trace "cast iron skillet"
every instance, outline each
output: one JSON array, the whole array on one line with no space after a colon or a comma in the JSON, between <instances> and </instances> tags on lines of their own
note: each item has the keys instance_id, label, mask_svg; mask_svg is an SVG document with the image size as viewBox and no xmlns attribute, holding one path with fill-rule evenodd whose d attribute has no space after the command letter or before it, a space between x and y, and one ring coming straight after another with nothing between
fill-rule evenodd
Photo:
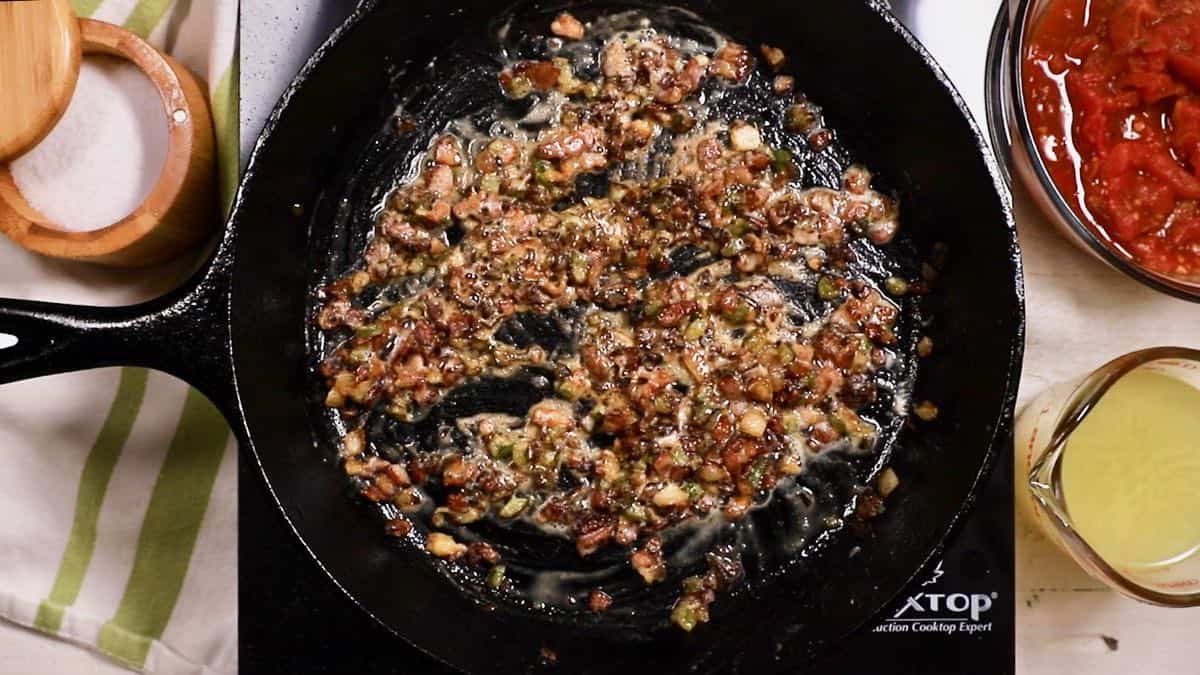
<instances>
[{"instance_id":1,"label":"cast iron skillet","mask_svg":"<svg viewBox=\"0 0 1200 675\"><path fill-rule=\"evenodd\" d=\"M800 89L821 105L844 146L894 188L902 202L902 227L916 251L943 241L950 252L934 293L922 301L938 356L922 363L917 395L940 404L939 421L906 429L892 449L893 466L904 479L883 517L834 539L762 588L717 602L713 621L686 635L660 621L638 620L636 629L603 619L557 618L489 605L449 583L425 553L388 542L373 519L349 499L307 395L312 385L305 327L312 307L308 290L330 273L331 247L361 240L370 225L361 215L364 192L357 181L370 173L394 105L424 77L423 68L460 35L486 49L491 22L502 9L489 1L371 0L361 5L302 71L269 120L244 176L232 216L209 264L182 288L156 301L133 307L99 308L7 301L0 304L0 331L17 337L17 344L0 352L0 382L113 364L145 366L178 375L202 390L225 413L244 450L252 453L291 527L331 578L358 604L394 633L449 664L473 672L513 672L556 667L564 672L675 671L765 672L804 664L884 610L937 550L967 509L1006 440L1020 371L1024 316L1020 261L1007 193L982 137L943 73L879 0L810 0L804 4L753 0L681 0L676 3L747 44L770 43L788 52ZM548 3L526 2L519 12L545 10ZM354 649L387 649L386 645L346 645Z\"/></svg>"}]
</instances>

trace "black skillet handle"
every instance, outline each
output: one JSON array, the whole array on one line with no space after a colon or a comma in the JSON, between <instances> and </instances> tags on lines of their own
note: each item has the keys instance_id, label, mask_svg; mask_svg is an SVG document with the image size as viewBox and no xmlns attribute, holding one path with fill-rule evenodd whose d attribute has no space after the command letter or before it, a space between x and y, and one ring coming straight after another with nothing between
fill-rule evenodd
<instances>
[{"instance_id":1,"label":"black skillet handle","mask_svg":"<svg viewBox=\"0 0 1200 675\"><path fill-rule=\"evenodd\" d=\"M164 371L183 379L206 395L232 421L237 399L232 380L228 308L230 241L226 241L207 266L179 289L163 297L139 305L105 308L4 299L0 300L0 384L53 374L109 366L140 366Z\"/></svg>"}]
</instances>

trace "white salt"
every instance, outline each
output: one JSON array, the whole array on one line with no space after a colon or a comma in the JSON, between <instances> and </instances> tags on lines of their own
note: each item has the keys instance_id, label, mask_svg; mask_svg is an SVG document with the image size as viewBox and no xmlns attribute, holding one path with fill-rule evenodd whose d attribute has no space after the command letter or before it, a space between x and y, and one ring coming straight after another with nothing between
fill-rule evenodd
<instances>
[{"instance_id":1,"label":"white salt","mask_svg":"<svg viewBox=\"0 0 1200 675\"><path fill-rule=\"evenodd\" d=\"M75 92L63 117L41 143L9 165L15 182L28 203L63 231L96 231L125 217L145 199L161 171L166 157L167 125L163 104L151 81L130 62L110 56L89 55L84 58Z\"/></svg>"}]
</instances>

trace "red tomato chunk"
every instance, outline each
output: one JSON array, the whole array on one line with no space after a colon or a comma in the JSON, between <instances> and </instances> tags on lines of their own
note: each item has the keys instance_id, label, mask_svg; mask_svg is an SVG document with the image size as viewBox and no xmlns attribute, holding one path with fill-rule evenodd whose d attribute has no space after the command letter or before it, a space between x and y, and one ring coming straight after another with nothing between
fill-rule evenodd
<instances>
[{"instance_id":1,"label":"red tomato chunk","mask_svg":"<svg viewBox=\"0 0 1200 675\"><path fill-rule=\"evenodd\" d=\"M1030 123L1051 177L1081 218L1147 268L1169 275L1190 276L1200 274L1200 0L1053 0L1037 23L1024 59L1022 74Z\"/></svg>"}]
</instances>

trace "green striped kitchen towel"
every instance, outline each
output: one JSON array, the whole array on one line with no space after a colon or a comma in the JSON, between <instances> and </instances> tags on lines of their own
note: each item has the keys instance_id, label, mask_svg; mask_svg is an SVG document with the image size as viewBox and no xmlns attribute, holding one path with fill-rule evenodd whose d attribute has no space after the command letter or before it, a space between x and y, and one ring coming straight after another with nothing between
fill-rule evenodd
<instances>
[{"instance_id":1,"label":"green striped kitchen towel","mask_svg":"<svg viewBox=\"0 0 1200 675\"><path fill-rule=\"evenodd\" d=\"M181 382L161 373L129 368L73 373L0 387L0 617L98 651L131 668L149 673L214 675L237 672L237 521L236 447L226 423L207 400ZM221 196L227 205L237 182L237 0L72 0L78 14L122 25L174 56L208 83L218 141ZM118 304L142 300L178 280L191 260L176 265L174 279L145 280L146 272L117 272L38 259L4 240L0 242L0 296L95 304ZM45 672L33 663L30 672Z\"/></svg>"}]
</instances>

